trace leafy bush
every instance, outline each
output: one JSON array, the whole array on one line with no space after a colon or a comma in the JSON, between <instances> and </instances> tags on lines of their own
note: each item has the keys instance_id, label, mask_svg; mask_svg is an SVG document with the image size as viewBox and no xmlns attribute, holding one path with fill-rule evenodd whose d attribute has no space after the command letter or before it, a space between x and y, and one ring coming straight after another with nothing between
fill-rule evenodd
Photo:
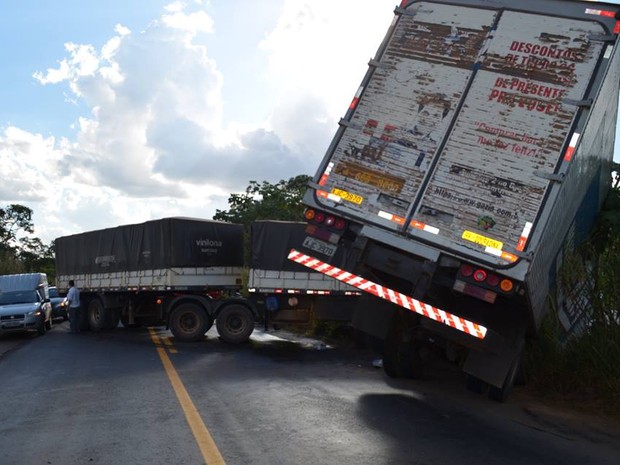
<instances>
[{"instance_id":1,"label":"leafy bush","mask_svg":"<svg viewBox=\"0 0 620 465\"><path fill-rule=\"evenodd\" d=\"M593 281L591 285L581 287L579 292L585 292L591 308L586 330L578 336L563 343L557 309L553 308L543 322L538 338L529 344L527 363L531 386L549 398L571 401L575 408L585 408L610 415L620 415L620 192L617 185L611 192L605 207L599 218L599 222L590 239L565 261L561 271L561 278L566 289L578 289L575 285L587 275Z\"/></svg>"}]
</instances>

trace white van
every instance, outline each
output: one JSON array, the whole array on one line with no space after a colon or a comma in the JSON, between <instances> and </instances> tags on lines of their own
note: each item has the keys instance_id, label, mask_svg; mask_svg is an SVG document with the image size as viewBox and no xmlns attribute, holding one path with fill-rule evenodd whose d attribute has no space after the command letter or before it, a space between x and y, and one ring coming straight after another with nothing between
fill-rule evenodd
<instances>
[{"instance_id":1,"label":"white van","mask_svg":"<svg viewBox=\"0 0 620 465\"><path fill-rule=\"evenodd\" d=\"M40 335L44 335L47 330L51 329L52 321L51 315L52 307L50 302L47 277L45 273L29 273L25 274L0 275L0 333L37 331Z\"/></svg>"}]
</instances>

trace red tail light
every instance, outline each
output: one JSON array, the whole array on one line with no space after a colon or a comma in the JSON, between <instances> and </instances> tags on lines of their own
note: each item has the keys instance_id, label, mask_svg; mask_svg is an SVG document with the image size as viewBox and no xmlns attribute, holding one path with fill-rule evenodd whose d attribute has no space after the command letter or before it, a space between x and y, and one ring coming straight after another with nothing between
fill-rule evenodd
<instances>
[{"instance_id":1,"label":"red tail light","mask_svg":"<svg viewBox=\"0 0 620 465\"><path fill-rule=\"evenodd\" d=\"M500 280L499 276L498 276L494 274L489 274L487 278L487 283L491 286L496 286L499 284Z\"/></svg>"},{"instance_id":2,"label":"red tail light","mask_svg":"<svg viewBox=\"0 0 620 465\"><path fill-rule=\"evenodd\" d=\"M472 276L474 271L473 267L472 267L468 265L463 265L460 271L463 276L468 277Z\"/></svg>"},{"instance_id":3,"label":"red tail light","mask_svg":"<svg viewBox=\"0 0 620 465\"><path fill-rule=\"evenodd\" d=\"M473 275L473 279L478 282L483 282L486 280L487 276L487 272L481 269L479 269L475 271Z\"/></svg>"},{"instance_id":4,"label":"red tail light","mask_svg":"<svg viewBox=\"0 0 620 465\"><path fill-rule=\"evenodd\" d=\"M322 224L328 228L334 230L342 231L347 228L347 223L345 219L329 214L316 210L308 208L304 213L304 217L307 222L315 224Z\"/></svg>"}]
</instances>

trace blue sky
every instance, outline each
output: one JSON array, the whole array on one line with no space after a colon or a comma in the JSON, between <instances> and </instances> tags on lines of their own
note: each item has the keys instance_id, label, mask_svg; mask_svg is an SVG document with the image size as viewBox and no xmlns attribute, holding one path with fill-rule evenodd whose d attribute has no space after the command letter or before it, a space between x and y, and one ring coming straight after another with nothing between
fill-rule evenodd
<instances>
[{"instance_id":1,"label":"blue sky","mask_svg":"<svg viewBox=\"0 0 620 465\"><path fill-rule=\"evenodd\" d=\"M300 174L313 174L366 70L368 59L373 55L393 17L394 0L360 0L355 2L326 0L262 0L258 2L233 2L221 0L160 1L156 0L57 1L3 0L0 4L0 58L4 66L0 75L0 169L4 177L0 187L0 205L18 203L34 209L35 235L46 243L62 235L170 216L212 217L217 209L227 209L229 193L243 191L251 180L275 182Z\"/></svg>"},{"instance_id":2,"label":"blue sky","mask_svg":"<svg viewBox=\"0 0 620 465\"><path fill-rule=\"evenodd\" d=\"M78 43L90 43L100 48L108 39L119 21L133 30L139 30L147 26L149 21L159 15L167 1L147 0L131 0L131 9L127 8L127 1L117 0L85 2L80 0L73 0L58 2L45 2L38 0L3 0L0 4L0 58L3 64L2 83L0 90L0 125L11 124L45 134L70 135L69 125L85 108L65 105L63 93L60 89L50 89L42 86L32 79L32 74L37 70L53 67L64 55L64 43L69 40Z\"/></svg>"}]
</instances>

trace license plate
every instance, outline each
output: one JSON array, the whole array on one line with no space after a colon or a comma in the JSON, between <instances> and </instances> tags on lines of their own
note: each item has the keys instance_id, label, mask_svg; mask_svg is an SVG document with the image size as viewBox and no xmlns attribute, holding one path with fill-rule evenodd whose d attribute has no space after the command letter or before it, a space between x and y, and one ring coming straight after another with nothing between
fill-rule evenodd
<instances>
[{"instance_id":1,"label":"license plate","mask_svg":"<svg viewBox=\"0 0 620 465\"><path fill-rule=\"evenodd\" d=\"M360 205L363 201L363 197L359 195L335 188L333 190L332 188L332 193L347 201Z\"/></svg>"},{"instance_id":2,"label":"license plate","mask_svg":"<svg viewBox=\"0 0 620 465\"><path fill-rule=\"evenodd\" d=\"M303 246L316 252L321 253L330 257L334 255L337 249L337 246L320 240L312 237L307 236L303 242Z\"/></svg>"},{"instance_id":3,"label":"license plate","mask_svg":"<svg viewBox=\"0 0 620 465\"><path fill-rule=\"evenodd\" d=\"M9 328L14 328L21 327L23 323L19 322L8 322L3 324L3 327L8 329Z\"/></svg>"}]
</instances>

